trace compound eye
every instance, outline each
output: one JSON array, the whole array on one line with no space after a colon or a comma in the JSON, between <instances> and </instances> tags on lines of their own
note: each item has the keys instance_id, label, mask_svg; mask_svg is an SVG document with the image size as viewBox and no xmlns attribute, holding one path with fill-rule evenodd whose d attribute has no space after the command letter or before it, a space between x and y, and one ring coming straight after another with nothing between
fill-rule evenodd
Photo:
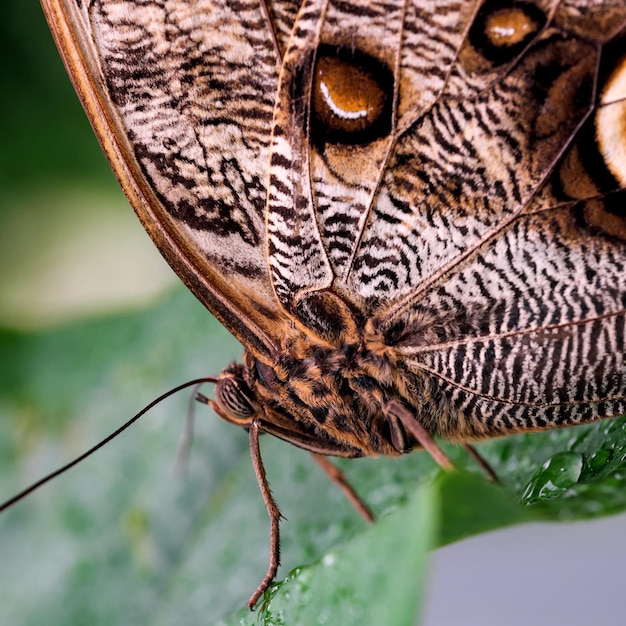
<instances>
[{"instance_id":1,"label":"compound eye","mask_svg":"<svg viewBox=\"0 0 626 626\"><path fill-rule=\"evenodd\" d=\"M215 393L217 402L220 407L225 413L228 420L239 425L248 425L255 413L253 394L247 385L242 379L231 377L225 377L220 379L216 385Z\"/></svg>"}]
</instances>

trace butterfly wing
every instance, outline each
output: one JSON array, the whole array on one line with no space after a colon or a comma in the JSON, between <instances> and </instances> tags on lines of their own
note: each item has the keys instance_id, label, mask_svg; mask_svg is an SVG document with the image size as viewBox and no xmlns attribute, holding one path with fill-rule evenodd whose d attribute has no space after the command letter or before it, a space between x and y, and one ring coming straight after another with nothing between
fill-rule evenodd
<instances>
[{"instance_id":1,"label":"butterfly wing","mask_svg":"<svg viewBox=\"0 0 626 626\"><path fill-rule=\"evenodd\" d=\"M626 306L625 165L620 133L624 112L623 67L625 10L621 1L545 0L535 3L392 2L308 0L304 3L217 4L208 0L174 3L119 0L43 0L75 84L130 200L163 254L201 301L256 355L267 355L280 344L282 325L296 317L314 332L326 326L314 319L329 312L336 300L320 299L307 308L299 305L318 292L338 294L360 321L369 318L388 346L394 347L405 371L427 378L440 409L432 414L451 423L432 429L458 433L461 414L478 434L576 421L625 411L624 319ZM356 68L369 122L355 131L331 127L336 96L346 97L341 64ZM326 63L337 80L322 105L315 100L329 83ZM348 125L363 112L348 97Z\"/></svg>"},{"instance_id":2,"label":"butterfly wing","mask_svg":"<svg viewBox=\"0 0 626 626\"><path fill-rule=\"evenodd\" d=\"M312 2L304 4L287 50L279 84L272 147L268 228L271 278L282 306L298 316L298 303L317 292L334 291L375 325L406 371L426 380L427 401L414 397L413 405L434 432L460 437L486 435L583 421L626 412L626 159L624 155L626 10L620 2L544 2L504 5L500 3L436 3ZM336 139L321 142L316 133L315 76L326 46L337 56L351 46L385 66L375 77L384 86L389 71L394 86L392 114L386 132L365 142ZM359 72L359 57L353 53L349 60Z\"/></svg>"},{"instance_id":3,"label":"butterfly wing","mask_svg":"<svg viewBox=\"0 0 626 626\"><path fill-rule=\"evenodd\" d=\"M438 430L458 437L494 434L578 423L626 412L626 164L623 150L626 113L626 36L626 8L608 3L585 3L585 19L573 3L560 3L550 21L514 65L482 97L464 98L464 115L469 118L474 140L454 152L471 171L463 178L461 213L470 208L470 215L434 216L434 220L446 219L467 229L448 228L449 248L468 240L450 262L447 254L410 295L387 311L387 323L411 317L419 327L429 320L430 345L408 345L417 328L409 329L399 341L401 353L410 370L426 374L447 405L448 421L438 414ZM471 202L468 195L472 182L492 192ZM485 186L476 177L491 176L489 153L496 162L498 176ZM480 131L480 121L491 113L492 122L488 134ZM460 118L448 108L440 119ZM434 255L419 258L437 259L440 248L434 247ZM437 192L451 191L441 184ZM479 232L472 227L478 217ZM464 415L461 425L454 416Z\"/></svg>"},{"instance_id":4,"label":"butterfly wing","mask_svg":"<svg viewBox=\"0 0 626 626\"><path fill-rule=\"evenodd\" d=\"M144 225L166 259L193 292L235 336L259 354L265 354L277 342L279 310L267 272L265 210L271 120L280 64L280 50L268 11L263 3L228 4L205 0L173 3L120 0L43 0L43 5L68 70L103 146L126 193ZM293 8L286 2L271 15L283 40L293 14Z\"/></svg>"}]
</instances>

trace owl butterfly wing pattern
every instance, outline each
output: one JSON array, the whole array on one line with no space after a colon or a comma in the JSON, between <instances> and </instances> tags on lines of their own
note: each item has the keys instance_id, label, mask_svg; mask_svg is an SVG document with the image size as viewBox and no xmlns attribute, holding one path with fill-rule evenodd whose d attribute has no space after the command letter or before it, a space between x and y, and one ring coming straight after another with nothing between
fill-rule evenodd
<instances>
[{"instance_id":1,"label":"owl butterfly wing pattern","mask_svg":"<svg viewBox=\"0 0 626 626\"><path fill-rule=\"evenodd\" d=\"M626 5L615 2L554 2L543 6L519 5L528 20L541 23L541 10L547 22L525 41L523 53L502 66L503 55L492 56L484 43L480 60L476 60L479 37L473 45L473 29L489 22L490 3L485 4L469 31L446 88L464 102L457 109L442 96L429 129L419 122L403 153L417 165L433 158L419 148L437 128L445 147L459 133L464 139L453 153L442 148L426 185L439 198L457 198L455 210L431 217L421 209L419 218L436 225L419 257L437 264L422 268L416 288L383 314L392 325L408 314L423 327L425 319L433 331L429 346L410 344L416 328L394 331L410 366L437 378L438 392L450 402L452 419L437 430L464 437L571 424L626 413L626 134ZM424 184L407 170L390 181L389 194L395 204L405 195L394 190ZM460 159L467 171L462 182L444 165L451 159ZM455 424L454 415L464 415L465 425ZM491 119L489 134L481 130L486 119Z\"/></svg>"},{"instance_id":2,"label":"owl butterfly wing pattern","mask_svg":"<svg viewBox=\"0 0 626 626\"><path fill-rule=\"evenodd\" d=\"M265 206L271 122L281 57L280 48L266 8L261 2L170 1L114 0L42 0L45 13L69 73L103 147L128 198L159 249L190 289L240 341L258 354L267 354L280 332L280 308L273 293L266 262ZM294 12L286 2L284 8L273 16L279 30L288 30Z\"/></svg>"},{"instance_id":3,"label":"owl butterfly wing pattern","mask_svg":"<svg viewBox=\"0 0 626 626\"><path fill-rule=\"evenodd\" d=\"M277 95L268 212L271 278L281 303L322 335L329 326L317 317L325 290L341 295L374 330L366 341L379 338L408 380L415 376L420 393L405 399L429 430L456 440L576 423L626 413L626 5L617 1L487 2L482 3L436 2L306 2L286 52ZM325 125L326 137L314 134L326 112L316 101L316 83L304 77L323 73L325 55L338 57L348 49L352 66L373 68L379 88L392 84L392 113L363 138L353 131L345 141Z\"/></svg>"},{"instance_id":4,"label":"owl butterfly wing pattern","mask_svg":"<svg viewBox=\"0 0 626 626\"><path fill-rule=\"evenodd\" d=\"M50 23L89 116L132 204L162 252L191 290L253 354L270 362L288 328L298 324L311 337L332 343L340 334L344 303L368 346L379 345L418 394L403 398L431 431L460 439L575 422L626 412L625 342L626 274L625 38L626 11L622 1L458 2L398 2L308 0L299 7L293 3L107 0L42 0Z\"/></svg>"}]
</instances>

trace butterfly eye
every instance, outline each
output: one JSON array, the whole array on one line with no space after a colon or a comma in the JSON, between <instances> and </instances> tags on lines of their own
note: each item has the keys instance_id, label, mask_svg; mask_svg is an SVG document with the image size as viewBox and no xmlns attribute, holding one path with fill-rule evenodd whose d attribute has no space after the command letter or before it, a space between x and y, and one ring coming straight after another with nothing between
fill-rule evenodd
<instances>
[{"instance_id":1,"label":"butterfly eye","mask_svg":"<svg viewBox=\"0 0 626 626\"><path fill-rule=\"evenodd\" d=\"M256 412L252 400L252 394L246 383L242 379L230 377L220 378L217 384L215 391L217 402L227 415L227 420L239 425L247 425Z\"/></svg>"},{"instance_id":2,"label":"butterfly eye","mask_svg":"<svg viewBox=\"0 0 626 626\"><path fill-rule=\"evenodd\" d=\"M510 61L518 55L541 29L546 21L545 15L534 5L523 3L503 3L499 1L487 0L478 14L470 32L470 40L474 48L482 53L492 64L497 65Z\"/></svg>"},{"instance_id":3,"label":"butterfly eye","mask_svg":"<svg viewBox=\"0 0 626 626\"><path fill-rule=\"evenodd\" d=\"M387 134L391 126L391 106L393 98L393 78L391 72L375 58L357 51L345 51L322 45L318 50L312 85L312 134L318 142L320 138L331 143L356 144L368 143Z\"/></svg>"}]
</instances>

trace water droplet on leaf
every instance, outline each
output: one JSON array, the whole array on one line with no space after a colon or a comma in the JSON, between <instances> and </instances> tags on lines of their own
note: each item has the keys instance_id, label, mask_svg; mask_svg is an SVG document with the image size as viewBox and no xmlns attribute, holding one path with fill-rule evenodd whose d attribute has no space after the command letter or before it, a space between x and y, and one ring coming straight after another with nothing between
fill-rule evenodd
<instances>
[{"instance_id":1,"label":"water droplet on leaf","mask_svg":"<svg viewBox=\"0 0 626 626\"><path fill-rule=\"evenodd\" d=\"M522 499L528 502L534 502L540 500L546 500L558 496L578 482L583 468L583 455L569 451L556 454L544 463L535 473L525 488Z\"/></svg>"}]
</instances>

